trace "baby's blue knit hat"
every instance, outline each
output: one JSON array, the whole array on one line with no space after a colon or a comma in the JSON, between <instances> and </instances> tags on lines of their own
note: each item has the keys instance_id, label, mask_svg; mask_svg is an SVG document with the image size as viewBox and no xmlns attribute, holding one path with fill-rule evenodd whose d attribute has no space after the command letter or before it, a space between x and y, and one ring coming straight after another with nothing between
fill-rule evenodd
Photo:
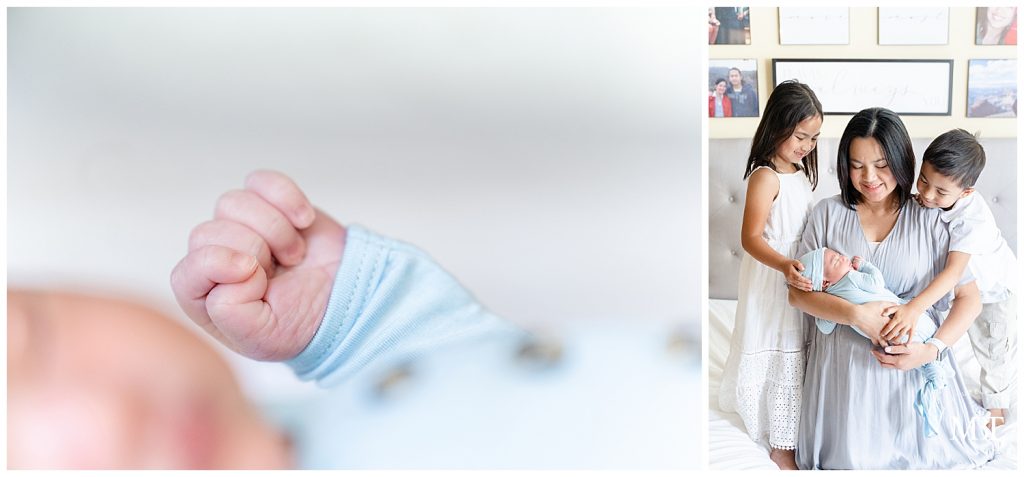
<instances>
[{"instance_id":1,"label":"baby's blue knit hat","mask_svg":"<svg viewBox=\"0 0 1024 477\"><path fill-rule=\"evenodd\" d=\"M812 281L812 291L822 291L824 267L824 254L825 248L822 247L805 254L798 259L804 265L804 269L801 274Z\"/></svg>"}]
</instances>

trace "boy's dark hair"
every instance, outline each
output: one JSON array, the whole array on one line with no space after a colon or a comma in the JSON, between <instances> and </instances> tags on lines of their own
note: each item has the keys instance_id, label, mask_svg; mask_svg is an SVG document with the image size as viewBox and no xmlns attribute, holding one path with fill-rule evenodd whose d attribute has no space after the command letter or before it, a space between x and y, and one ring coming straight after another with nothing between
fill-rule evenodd
<instances>
[{"instance_id":1,"label":"boy's dark hair","mask_svg":"<svg viewBox=\"0 0 1024 477\"><path fill-rule=\"evenodd\" d=\"M777 85L768 99L763 115L754 135L743 179L748 178L757 167L766 166L778 172L771 160L779 146L791 136L799 123L814 116L823 117L822 107L814 92L807 85L794 80L788 80ZM818 183L817 158L817 146L802 159L802 169L810 182L813 190Z\"/></svg>"},{"instance_id":2,"label":"boy's dark hair","mask_svg":"<svg viewBox=\"0 0 1024 477\"><path fill-rule=\"evenodd\" d=\"M903 123L897 114L890 110L876 107L862 110L852 117L844 131L839 144L836 167L843 203L853 210L863 197L853 185L850 176L850 160L849 153L852 140L859 138L872 138L878 142L888 166L897 184L893 193L897 194L898 208L902 208L911 197L911 189L915 179L914 175L916 163L911 140Z\"/></svg>"},{"instance_id":3,"label":"boy's dark hair","mask_svg":"<svg viewBox=\"0 0 1024 477\"><path fill-rule=\"evenodd\" d=\"M962 129L954 129L939 136L932 141L923 154L922 161L931 164L936 172L957 182L959 186L966 189L974 186L986 164L986 156L983 148L973 135Z\"/></svg>"}]
</instances>

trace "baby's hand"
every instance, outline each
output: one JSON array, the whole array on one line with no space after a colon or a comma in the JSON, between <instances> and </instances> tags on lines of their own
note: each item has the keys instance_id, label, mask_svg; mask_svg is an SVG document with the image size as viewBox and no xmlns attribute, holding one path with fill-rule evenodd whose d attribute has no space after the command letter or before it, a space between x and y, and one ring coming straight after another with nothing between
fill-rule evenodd
<instances>
[{"instance_id":1,"label":"baby's hand","mask_svg":"<svg viewBox=\"0 0 1024 477\"><path fill-rule=\"evenodd\" d=\"M912 338L914 329L918 319L923 312L908 304L904 305L894 305L887 308L882 313L886 315L892 315L889 321L883 328L881 334L884 339L891 343L901 343L900 337L906 335L908 340Z\"/></svg>"},{"instance_id":2,"label":"baby's hand","mask_svg":"<svg viewBox=\"0 0 1024 477\"><path fill-rule=\"evenodd\" d=\"M853 256L851 260L851 265L853 269L859 271L861 265L863 260L862 257L858 256Z\"/></svg>"},{"instance_id":3,"label":"baby's hand","mask_svg":"<svg viewBox=\"0 0 1024 477\"><path fill-rule=\"evenodd\" d=\"M270 171L255 171L247 177L244 190L228 191L218 199L213 220L199 224L190 232L188 253L172 271L171 282L177 301L192 320L231 349L243 355L257 360L278 361L294 357L309 343L321 322L344 247L345 229L326 214L315 210L303 193L286 175Z\"/></svg>"},{"instance_id":4,"label":"baby's hand","mask_svg":"<svg viewBox=\"0 0 1024 477\"><path fill-rule=\"evenodd\" d=\"M803 264L798 260L790 260L786 266L784 274L789 285L804 291L812 291L812 281L800 273L804 270Z\"/></svg>"}]
</instances>

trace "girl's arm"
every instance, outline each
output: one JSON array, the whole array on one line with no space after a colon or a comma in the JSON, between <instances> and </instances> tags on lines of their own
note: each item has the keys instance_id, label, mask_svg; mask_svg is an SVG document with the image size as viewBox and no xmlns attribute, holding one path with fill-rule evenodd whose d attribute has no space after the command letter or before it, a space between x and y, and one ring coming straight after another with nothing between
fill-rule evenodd
<instances>
[{"instance_id":1,"label":"girl's arm","mask_svg":"<svg viewBox=\"0 0 1024 477\"><path fill-rule=\"evenodd\" d=\"M769 246L763 237L764 229L770 213L771 206L779 192L780 184L777 176L770 169L758 169L749 178L741 231L741 243L745 251L758 261L784 274L788 283L802 289L811 290L811 281L799 274L804 268L799 261L782 255Z\"/></svg>"},{"instance_id":2,"label":"girl's arm","mask_svg":"<svg viewBox=\"0 0 1024 477\"><path fill-rule=\"evenodd\" d=\"M893 314L892 320L883 328L882 333L886 339L893 340L903 335L913 336L913 329L918 319L924 312L957 286L969 262L971 255L963 252L952 251L948 253L945 267L931 282L923 291L906 304L892 307L886 310L886 314Z\"/></svg>"},{"instance_id":3,"label":"girl's arm","mask_svg":"<svg viewBox=\"0 0 1024 477\"><path fill-rule=\"evenodd\" d=\"M789 303L803 312L822 319L845 325L855 326L871 338L872 342L879 346L887 344L881 339L880 331L888 320L883 314L883 310L893 304L886 302L870 302L858 305L833 295L823 292L811 292L789 288Z\"/></svg>"},{"instance_id":4,"label":"girl's arm","mask_svg":"<svg viewBox=\"0 0 1024 477\"><path fill-rule=\"evenodd\" d=\"M959 340L974 322L981 310L981 297L975 281L957 287L954 291L955 297L948 315L936 332L934 336L951 348ZM887 347L884 353L872 350L879 362L885 367L894 368L903 370L912 369L938 359L938 349L932 344L912 343Z\"/></svg>"}]
</instances>

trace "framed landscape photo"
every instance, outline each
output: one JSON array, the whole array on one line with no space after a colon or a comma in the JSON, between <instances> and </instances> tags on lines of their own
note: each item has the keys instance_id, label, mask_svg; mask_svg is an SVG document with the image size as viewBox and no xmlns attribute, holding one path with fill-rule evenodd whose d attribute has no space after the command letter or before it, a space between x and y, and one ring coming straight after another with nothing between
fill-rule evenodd
<instances>
[{"instance_id":1,"label":"framed landscape photo","mask_svg":"<svg viewBox=\"0 0 1024 477\"><path fill-rule=\"evenodd\" d=\"M888 108L901 115L951 116L953 60L885 59L772 59L773 86L789 79L795 79L804 83L814 90L821 103L825 114L852 115L863 109L878 106Z\"/></svg>"},{"instance_id":2,"label":"framed landscape photo","mask_svg":"<svg viewBox=\"0 0 1024 477\"><path fill-rule=\"evenodd\" d=\"M878 7L878 45L947 45L949 40L949 7Z\"/></svg>"},{"instance_id":3,"label":"framed landscape photo","mask_svg":"<svg viewBox=\"0 0 1024 477\"><path fill-rule=\"evenodd\" d=\"M849 8L841 7L778 7L779 23L779 40L781 45L844 45L849 44L850 21L849 16Z\"/></svg>"},{"instance_id":4,"label":"framed landscape photo","mask_svg":"<svg viewBox=\"0 0 1024 477\"><path fill-rule=\"evenodd\" d=\"M1017 64L1015 59L975 59L969 61L967 105L967 117L1013 118L1017 117L1017 79L1016 74Z\"/></svg>"}]
</instances>

